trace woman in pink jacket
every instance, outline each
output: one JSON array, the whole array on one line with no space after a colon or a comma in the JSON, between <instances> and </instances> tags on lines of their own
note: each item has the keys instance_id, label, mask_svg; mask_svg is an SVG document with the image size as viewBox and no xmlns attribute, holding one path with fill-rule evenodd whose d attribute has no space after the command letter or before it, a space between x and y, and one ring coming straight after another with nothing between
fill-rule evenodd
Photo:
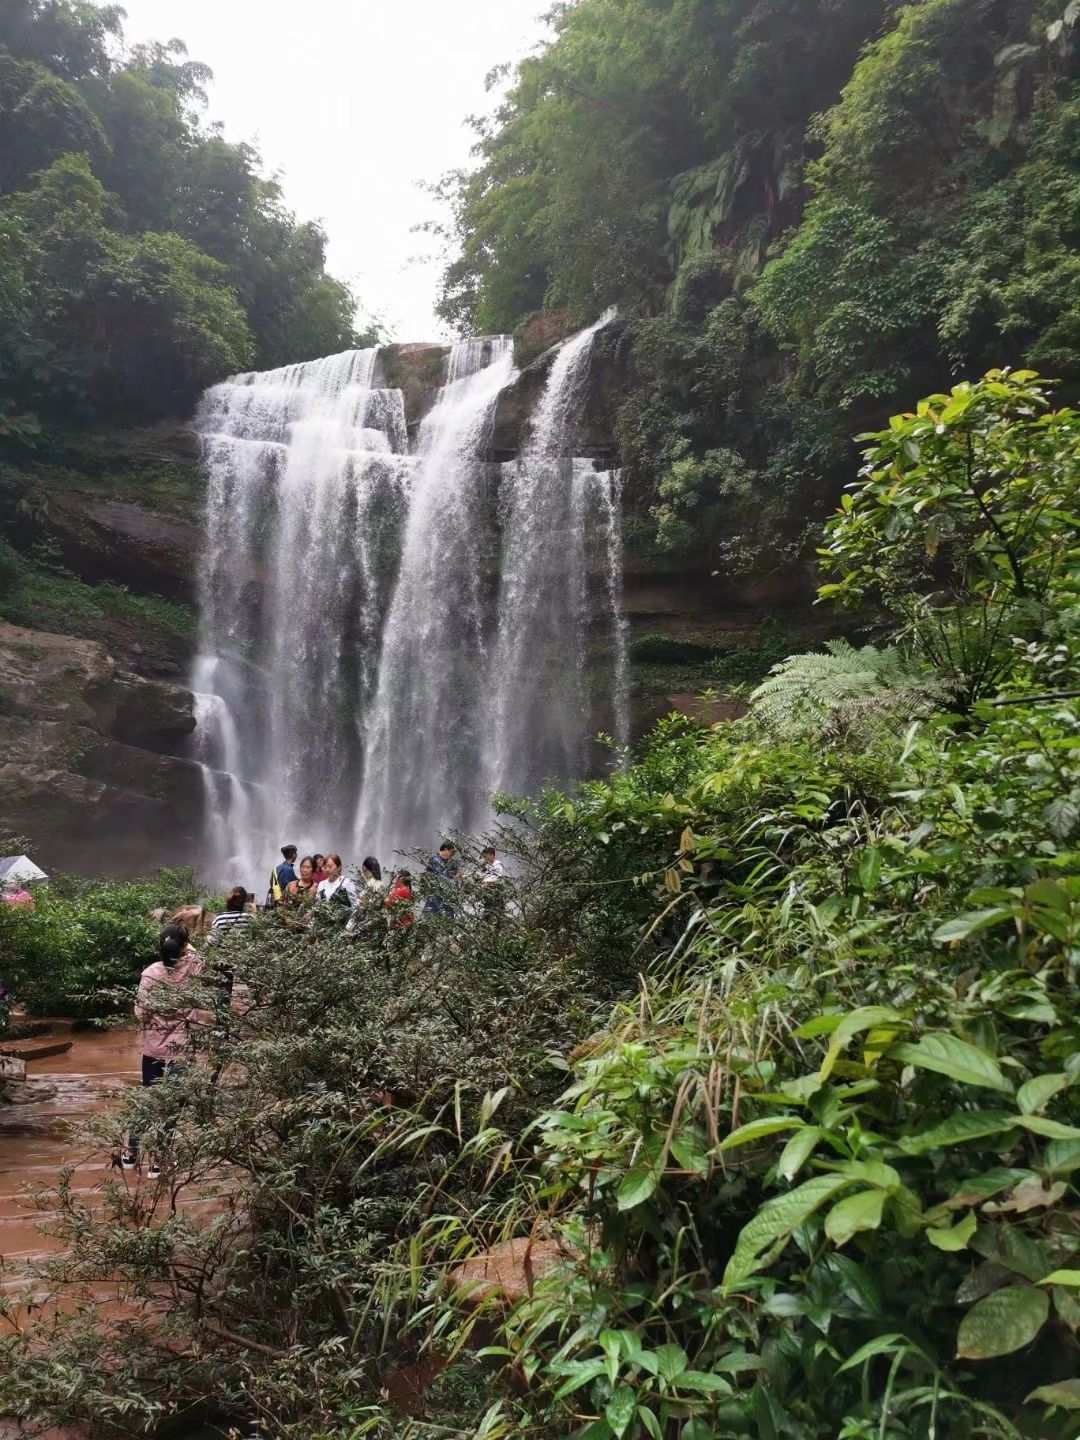
<instances>
[{"instance_id":1,"label":"woman in pink jacket","mask_svg":"<svg viewBox=\"0 0 1080 1440\"><path fill-rule=\"evenodd\" d=\"M159 941L159 959L142 972L135 1006L135 1014L142 1027L142 1085L149 1086L182 1069L181 1058L186 1048L191 1027L199 1012L177 999L175 992L202 973L202 960L191 944L189 932L184 925L170 924L162 930ZM135 1170L139 1163L139 1136L132 1134L120 1157L123 1170ZM151 1158L146 1172L153 1179L160 1175L160 1163Z\"/></svg>"}]
</instances>

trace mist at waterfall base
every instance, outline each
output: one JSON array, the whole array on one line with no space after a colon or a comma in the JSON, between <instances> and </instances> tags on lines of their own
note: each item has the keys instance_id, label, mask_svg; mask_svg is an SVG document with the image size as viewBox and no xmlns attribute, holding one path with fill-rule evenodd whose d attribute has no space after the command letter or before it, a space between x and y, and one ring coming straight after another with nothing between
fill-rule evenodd
<instances>
[{"instance_id":1,"label":"mist at waterfall base","mask_svg":"<svg viewBox=\"0 0 1080 1440\"><path fill-rule=\"evenodd\" d=\"M206 831L199 869L218 880L257 887L284 843L342 854L347 866L372 853L387 864L396 852L436 845L443 832L481 833L492 822L492 793L532 794L544 782L568 783L588 773L593 734L603 728L624 744L628 730L619 477L574 454L594 338L607 316L559 348L519 458L499 464L489 458L498 394L516 378L509 336L467 340L451 347L445 384L410 445L401 391L381 387L377 349L236 377L209 390L197 416L208 476L205 547L200 568L200 649L194 668L197 755L205 785Z\"/></svg>"}]
</instances>

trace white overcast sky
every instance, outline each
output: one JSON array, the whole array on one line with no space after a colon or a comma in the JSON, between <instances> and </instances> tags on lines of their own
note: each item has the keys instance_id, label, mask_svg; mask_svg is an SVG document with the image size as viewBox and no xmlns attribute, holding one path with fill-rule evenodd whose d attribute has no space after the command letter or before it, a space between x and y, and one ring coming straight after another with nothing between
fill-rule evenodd
<instances>
[{"instance_id":1,"label":"white overcast sky","mask_svg":"<svg viewBox=\"0 0 1080 1440\"><path fill-rule=\"evenodd\" d=\"M125 0L127 41L183 39L191 56L214 69L208 117L224 123L226 138L257 143L268 171L280 171L287 203L303 219L321 219L329 235L328 269L354 285L363 305L384 319L393 339L438 339L443 333L433 313L439 267L432 257L432 238L409 231L439 210L417 186L467 162L472 136L464 117L491 107L482 82L492 66L524 56L542 36L545 0Z\"/></svg>"}]
</instances>

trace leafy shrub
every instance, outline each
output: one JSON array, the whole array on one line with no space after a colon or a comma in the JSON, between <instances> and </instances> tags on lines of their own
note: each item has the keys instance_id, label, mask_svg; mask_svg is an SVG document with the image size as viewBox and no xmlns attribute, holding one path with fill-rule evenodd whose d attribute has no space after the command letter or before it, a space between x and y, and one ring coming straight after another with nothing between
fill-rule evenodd
<instances>
[{"instance_id":1,"label":"leafy shrub","mask_svg":"<svg viewBox=\"0 0 1080 1440\"><path fill-rule=\"evenodd\" d=\"M141 970L155 959L158 927L148 916L153 909L178 905L195 897L193 875L185 870L162 871L157 879L144 882L97 882L59 876L49 884L34 887L34 908L0 906L0 973L15 996L31 1013L94 1019L127 1008L127 1001L113 992L133 987Z\"/></svg>"}]
</instances>

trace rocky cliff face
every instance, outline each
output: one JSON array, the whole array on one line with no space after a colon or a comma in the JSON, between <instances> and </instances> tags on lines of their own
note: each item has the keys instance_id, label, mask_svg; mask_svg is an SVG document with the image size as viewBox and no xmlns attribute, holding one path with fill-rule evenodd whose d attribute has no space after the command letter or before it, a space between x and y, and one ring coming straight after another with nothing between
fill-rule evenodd
<instances>
[{"instance_id":1,"label":"rocky cliff face","mask_svg":"<svg viewBox=\"0 0 1080 1440\"><path fill-rule=\"evenodd\" d=\"M31 838L34 855L45 870L72 869L120 874L144 871L156 865L189 861L196 851L202 804L201 768L178 755L195 726L191 694L177 686L148 680L120 668L99 643L0 623L0 714L5 742L0 767L0 833Z\"/></svg>"}]
</instances>

